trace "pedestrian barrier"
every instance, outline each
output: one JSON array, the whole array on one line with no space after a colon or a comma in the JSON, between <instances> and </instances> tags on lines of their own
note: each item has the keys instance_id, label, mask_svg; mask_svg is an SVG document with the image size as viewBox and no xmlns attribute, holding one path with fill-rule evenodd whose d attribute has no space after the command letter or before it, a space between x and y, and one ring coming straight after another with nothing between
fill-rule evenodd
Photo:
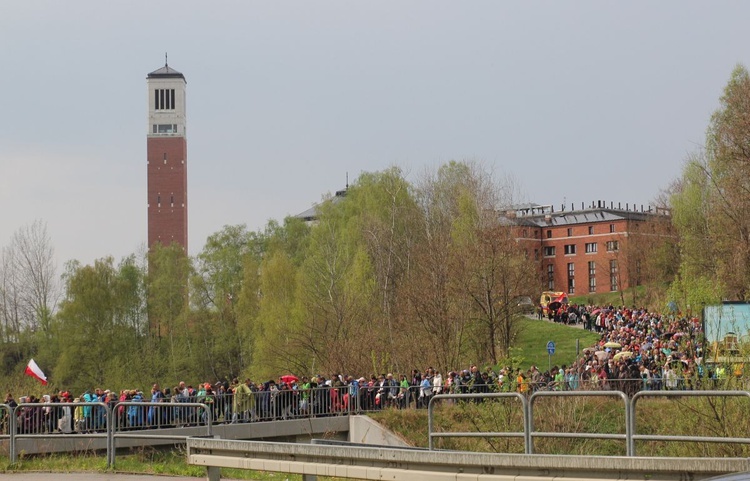
<instances>
[{"instance_id":1,"label":"pedestrian barrier","mask_svg":"<svg viewBox=\"0 0 750 481\"><path fill-rule=\"evenodd\" d=\"M636 423L640 402L645 398L739 397L750 401L750 391L642 391L631 397L620 391L538 391L527 396L520 393L442 394L431 396L427 404L429 449L435 449L434 440L439 438L462 437L497 437L523 439L523 454L535 454L534 440L546 438L615 440L624 442L626 457L636 456L636 442L693 442L750 445L750 438L739 436L700 437L681 434L664 434L638 433ZM167 440L173 439L181 442L205 427L205 436L212 437L215 423L238 424L249 422L317 418L322 422L329 416L358 414L365 412L361 404L344 400L341 405L328 403L334 399L329 391L317 390L309 393L307 411L296 410L291 403L276 404L269 398L266 404L259 398L251 411L236 414L231 411L231 397L226 397L224 403L170 402L146 402L128 401L113 403L25 403L16 406L0 405L1 425L0 442L7 444L11 462L16 462L20 454L34 442L35 452L44 452L44 440L56 439L56 449L70 451L107 451L107 465L114 465L117 447L131 446L140 439ZM547 398L560 399L572 397L609 397L622 401L624 420L621 432L583 433L536 430L535 414L540 401ZM516 418L521 420L518 430L484 432L443 432L435 427L434 414L437 405L451 403L491 403L506 398L518 412ZM188 434L179 433L179 427L192 427ZM405 407L394 400L390 407L394 409Z\"/></svg>"},{"instance_id":2,"label":"pedestrian barrier","mask_svg":"<svg viewBox=\"0 0 750 481\"><path fill-rule=\"evenodd\" d=\"M167 420L183 419L186 425L194 424L205 426L208 437L212 435L212 413L208 406L202 403L181 403L175 407L167 403L145 402L123 402L112 405L106 403L84 402L80 403L22 403L12 408L7 405L0 405L2 412L9 415L4 418L8 433L0 435L0 439L7 439L10 462L15 464L19 455L19 441L32 440L37 443L54 438L68 441L68 451L86 451L107 450L107 465L113 468L115 461L117 438L144 439L173 439L185 442L189 435L174 435L154 434L153 428L168 427ZM147 423L151 419L155 424Z\"/></svg>"},{"instance_id":3,"label":"pedestrian barrier","mask_svg":"<svg viewBox=\"0 0 750 481\"><path fill-rule=\"evenodd\" d=\"M505 397L517 397L513 394L455 394L434 396L430 401L428 408L428 433L430 450L434 450L433 438L462 437L524 437L524 454L534 454L534 438L551 438L617 440L624 442L626 457L636 457L635 441L646 441L712 443L726 443L750 445L750 438L725 436L721 437L689 436L674 434L653 435L637 434L636 424L638 401L646 397L658 397L689 398L708 397L723 398L740 397L750 399L750 392L744 391L640 391L630 398L622 391L537 391L530 396L527 401L518 402L518 407L524 420L524 433L506 432L451 432L437 431L434 421L434 410L445 402L474 402L481 398L491 403L494 399ZM536 431L534 427L534 407L541 398L568 398L570 397L610 397L622 400L624 420L621 433L586 433L546 432Z\"/></svg>"}]
</instances>

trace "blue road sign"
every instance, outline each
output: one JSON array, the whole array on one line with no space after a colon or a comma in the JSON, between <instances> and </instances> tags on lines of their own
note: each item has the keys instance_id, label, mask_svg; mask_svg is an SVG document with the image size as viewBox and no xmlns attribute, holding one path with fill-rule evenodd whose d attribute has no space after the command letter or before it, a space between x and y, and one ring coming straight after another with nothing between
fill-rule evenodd
<instances>
[{"instance_id":1,"label":"blue road sign","mask_svg":"<svg viewBox=\"0 0 750 481\"><path fill-rule=\"evenodd\" d=\"M547 344L547 351L549 355L553 355L555 352L555 344L553 341L549 341Z\"/></svg>"}]
</instances>

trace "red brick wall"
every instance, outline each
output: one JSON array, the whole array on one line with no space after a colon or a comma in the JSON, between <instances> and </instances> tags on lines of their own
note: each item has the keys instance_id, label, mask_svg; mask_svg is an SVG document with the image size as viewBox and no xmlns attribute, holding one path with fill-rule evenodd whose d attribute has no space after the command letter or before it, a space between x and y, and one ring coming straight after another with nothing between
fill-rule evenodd
<instances>
[{"instance_id":1,"label":"red brick wall","mask_svg":"<svg viewBox=\"0 0 750 481\"><path fill-rule=\"evenodd\" d=\"M618 268L618 281L620 290L631 287L627 276L625 254L629 227L626 219L612 221L583 223L582 224L544 227L521 226L515 229L522 247L530 258L538 262L540 285L543 290L548 290L548 265L553 265L554 287L550 290L569 292L568 279L568 263L574 263L575 291L568 295L584 295L590 293L589 284L589 261L595 262L596 293L611 292L610 260L617 260ZM618 241L619 251L607 251L608 241ZM586 253L586 243L597 243L596 253ZM576 245L575 254L565 254L565 245ZM555 256L544 256L545 247L555 247ZM615 232L610 232L612 224ZM589 226L593 231L589 234ZM552 237L547 237L549 231Z\"/></svg>"},{"instance_id":2,"label":"red brick wall","mask_svg":"<svg viewBox=\"0 0 750 481\"><path fill-rule=\"evenodd\" d=\"M147 141L147 156L148 164L147 171L148 185L147 189L148 217L148 243L149 247L158 242L167 245L176 242L183 246L186 252L188 247L187 226L187 146L185 137L149 137Z\"/></svg>"},{"instance_id":3,"label":"red brick wall","mask_svg":"<svg viewBox=\"0 0 750 481\"><path fill-rule=\"evenodd\" d=\"M596 293L611 292L610 260L616 260L618 265L618 277L619 289L629 288L626 272L625 245L627 238L627 220L618 220L610 222L597 222L567 226L542 228L541 250L541 273L544 289L548 288L547 266L551 263L554 267L554 290L567 292L571 295L584 295L589 293L589 261L595 262ZM574 264L575 292L569 293L568 277L568 263ZM555 257L544 257L544 247L555 246ZM608 241L618 241L619 251L607 251ZM597 253L586 253L586 243L596 243ZM565 254L565 245L575 245L575 254ZM610 225L614 225L614 232L610 232ZM589 235L589 227L593 228L593 233ZM547 231L551 231L551 238L547 237ZM571 229L570 236L567 229Z\"/></svg>"}]
</instances>

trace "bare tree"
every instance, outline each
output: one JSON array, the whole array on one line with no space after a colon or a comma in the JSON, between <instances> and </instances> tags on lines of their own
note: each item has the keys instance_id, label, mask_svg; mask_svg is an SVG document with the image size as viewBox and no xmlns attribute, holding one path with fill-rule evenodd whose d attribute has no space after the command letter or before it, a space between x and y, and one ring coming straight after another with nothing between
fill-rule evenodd
<instances>
[{"instance_id":1,"label":"bare tree","mask_svg":"<svg viewBox=\"0 0 750 481\"><path fill-rule=\"evenodd\" d=\"M36 221L32 224L21 228L13 235L10 245L2 250L2 272L0 272L0 303L2 303L3 327L12 327L16 336L23 329L40 330L45 333L50 334L52 317L59 299L60 286L57 278L53 247L45 224L41 221Z\"/></svg>"}]
</instances>

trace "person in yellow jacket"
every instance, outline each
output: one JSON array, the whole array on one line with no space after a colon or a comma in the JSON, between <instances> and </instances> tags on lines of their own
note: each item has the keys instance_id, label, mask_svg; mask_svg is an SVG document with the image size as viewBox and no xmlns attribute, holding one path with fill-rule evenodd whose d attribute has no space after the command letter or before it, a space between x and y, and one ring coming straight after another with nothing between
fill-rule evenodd
<instances>
[{"instance_id":1,"label":"person in yellow jacket","mask_svg":"<svg viewBox=\"0 0 750 481\"><path fill-rule=\"evenodd\" d=\"M73 402L75 406L74 413L75 431L81 433L79 432L84 432L85 428L85 417L84 413L83 406L79 404L82 400L79 398L75 398Z\"/></svg>"},{"instance_id":2,"label":"person in yellow jacket","mask_svg":"<svg viewBox=\"0 0 750 481\"><path fill-rule=\"evenodd\" d=\"M241 384L236 378L233 382L234 387L233 392L233 411L232 422L246 422L252 419L252 412L254 411L255 403L255 397L249 385L251 380L247 379Z\"/></svg>"}]
</instances>

